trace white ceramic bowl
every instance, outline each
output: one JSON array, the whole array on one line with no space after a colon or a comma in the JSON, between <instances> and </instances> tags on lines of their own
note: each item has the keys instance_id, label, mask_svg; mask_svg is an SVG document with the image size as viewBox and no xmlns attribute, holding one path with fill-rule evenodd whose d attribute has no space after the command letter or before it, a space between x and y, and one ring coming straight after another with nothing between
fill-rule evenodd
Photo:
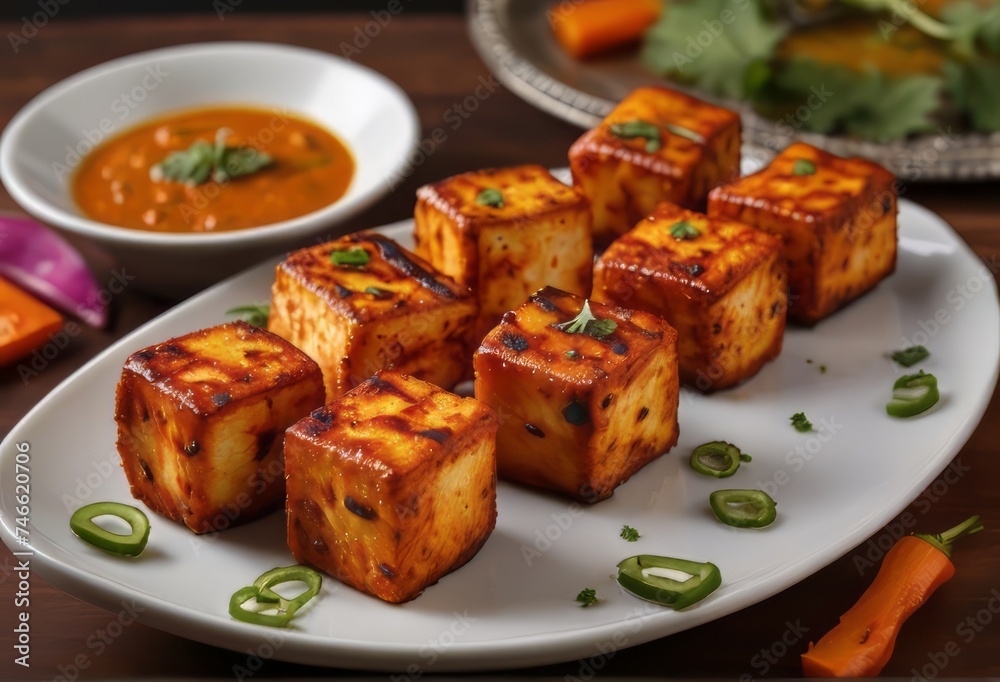
<instances>
[{"instance_id":1,"label":"white ceramic bowl","mask_svg":"<svg viewBox=\"0 0 1000 682\"><path fill-rule=\"evenodd\" d=\"M26 211L52 226L94 242L120 260L136 287L174 300L191 294L270 255L294 249L336 232L335 227L386 194L400 178L419 136L419 122L412 103L398 86L374 71L338 57L293 46L264 43L230 42L184 45L127 56L83 71L41 92L13 118L0 139L0 176L11 195ZM288 221L225 233L165 234L115 227L84 217L70 197L72 171L93 145L145 120L174 110L228 104L283 108L321 124L345 141L356 161L355 175L346 195L322 209Z\"/></svg>"}]
</instances>

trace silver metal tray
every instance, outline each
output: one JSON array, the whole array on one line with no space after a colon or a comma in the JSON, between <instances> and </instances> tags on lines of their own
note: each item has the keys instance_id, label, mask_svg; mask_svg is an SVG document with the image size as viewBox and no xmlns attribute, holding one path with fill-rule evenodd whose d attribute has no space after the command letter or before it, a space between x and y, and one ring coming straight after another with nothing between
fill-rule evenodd
<instances>
[{"instance_id":1,"label":"silver metal tray","mask_svg":"<svg viewBox=\"0 0 1000 682\"><path fill-rule=\"evenodd\" d=\"M558 3L533 0L467 0L467 18L472 41L484 61L506 87L531 104L560 118L583 127L592 127L607 114L622 97L637 86L661 81L643 68L634 54L620 53L585 62L574 60L561 50L551 35L547 13ZM699 92L691 93L735 110L741 114L744 133L744 154L760 166L796 138L843 156L863 156L883 164L905 182L981 180L1000 177L1000 133L986 134L965 133L942 128L933 134L882 144L845 137L803 133L793 137L783 133L774 122L758 115L744 104L714 99Z\"/></svg>"}]
</instances>

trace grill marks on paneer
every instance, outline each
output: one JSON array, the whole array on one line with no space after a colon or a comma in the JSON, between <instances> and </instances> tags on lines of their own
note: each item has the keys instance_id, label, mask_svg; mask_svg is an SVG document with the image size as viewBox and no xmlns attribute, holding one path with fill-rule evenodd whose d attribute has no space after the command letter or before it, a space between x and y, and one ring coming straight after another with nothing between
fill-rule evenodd
<instances>
[{"instance_id":1,"label":"grill marks on paneer","mask_svg":"<svg viewBox=\"0 0 1000 682\"><path fill-rule=\"evenodd\" d=\"M487 407L473 400L452 395L427 383L395 372L381 372L295 425L286 433L286 466L288 474L288 544L297 560L315 565L341 581L390 602L410 600L429 585L472 558L495 526L495 417Z\"/></svg>"},{"instance_id":2,"label":"grill marks on paneer","mask_svg":"<svg viewBox=\"0 0 1000 682\"><path fill-rule=\"evenodd\" d=\"M799 323L814 324L869 290L894 271L897 248L896 199L893 175L877 164L861 158L842 158L802 143L796 143L783 150L765 169L712 192L709 203L710 215L738 220L780 237L783 243L782 251L789 273L789 317ZM796 162L808 161L814 171L796 174Z\"/></svg>"},{"instance_id":3,"label":"grill marks on paneer","mask_svg":"<svg viewBox=\"0 0 1000 682\"><path fill-rule=\"evenodd\" d=\"M584 299L548 286L510 313L486 336L475 357L475 396L504 417L497 435L498 471L500 477L558 491L591 504L612 495L613 490L642 466L668 450L676 442L678 390L676 332L658 316L590 302L595 318L613 320L617 325L611 333L597 338L587 333L571 333L557 327L575 318L583 307ZM523 338L525 343L514 348L504 339ZM652 419L637 420L636 415L644 410Z\"/></svg>"},{"instance_id":4,"label":"grill marks on paneer","mask_svg":"<svg viewBox=\"0 0 1000 682\"><path fill-rule=\"evenodd\" d=\"M257 327L238 322L201 330L134 353L126 361L116 395L116 421L118 425L118 448L133 495L156 511L202 534L252 520L280 504L284 496L284 478L279 433L324 401L322 378L318 365L284 339Z\"/></svg>"},{"instance_id":5,"label":"grill marks on paneer","mask_svg":"<svg viewBox=\"0 0 1000 682\"><path fill-rule=\"evenodd\" d=\"M295 252L277 267L268 327L301 348L321 365L330 401L388 366L449 389L459 381L467 370L473 348L472 329L478 309L470 291L386 237L366 231ZM362 249L367 256L365 263L356 265L333 263L332 254ZM353 292L346 298L338 293L341 289Z\"/></svg>"}]
</instances>

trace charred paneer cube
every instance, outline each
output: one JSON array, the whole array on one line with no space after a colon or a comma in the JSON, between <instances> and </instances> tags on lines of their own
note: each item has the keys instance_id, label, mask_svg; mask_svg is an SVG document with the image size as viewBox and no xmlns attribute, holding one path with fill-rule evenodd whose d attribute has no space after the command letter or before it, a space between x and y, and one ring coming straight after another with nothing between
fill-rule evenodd
<instances>
[{"instance_id":1,"label":"charred paneer cube","mask_svg":"<svg viewBox=\"0 0 1000 682\"><path fill-rule=\"evenodd\" d=\"M384 368L392 368L445 388L453 387L467 372L476 343L472 333L478 307L470 290L444 275L388 237L372 232L362 232L294 252L277 267L267 328L297 345L321 365L329 402Z\"/></svg>"},{"instance_id":2,"label":"charred paneer cube","mask_svg":"<svg viewBox=\"0 0 1000 682\"><path fill-rule=\"evenodd\" d=\"M496 522L496 418L487 407L472 399L459 397L428 383L391 371L376 373L359 386L295 424L286 434L288 544L296 560L315 566L348 585L389 602L407 602L437 580L468 562L488 539Z\"/></svg>"},{"instance_id":3,"label":"charred paneer cube","mask_svg":"<svg viewBox=\"0 0 1000 682\"><path fill-rule=\"evenodd\" d=\"M789 271L789 293L788 316L793 321L809 325L814 324L869 290L894 271L897 251L897 198L893 188L895 180L892 174L877 164L862 158L842 158L803 143L796 143L783 150L764 170L712 191L709 202L709 216L738 220L780 237L783 242L782 252Z\"/></svg>"},{"instance_id":4,"label":"charred paneer cube","mask_svg":"<svg viewBox=\"0 0 1000 682\"><path fill-rule=\"evenodd\" d=\"M480 308L477 341L498 322L503 314L524 302L531 293L544 286L550 285L585 296L590 292L593 257L589 201L581 193L559 181L541 166L528 165L514 168L465 173L419 188L415 215L415 250L440 270L476 291Z\"/></svg>"},{"instance_id":5,"label":"charred paneer cube","mask_svg":"<svg viewBox=\"0 0 1000 682\"><path fill-rule=\"evenodd\" d=\"M282 447L284 430L324 403L323 379L318 364L288 342L267 330L238 321L200 330L132 353L125 363L116 395L117 446L133 496L155 511L202 534L253 520L283 503L285 492Z\"/></svg>"},{"instance_id":6,"label":"charred paneer cube","mask_svg":"<svg viewBox=\"0 0 1000 682\"><path fill-rule=\"evenodd\" d=\"M591 504L604 499L638 470L670 449L677 441L678 376L677 333L662 318L645 312L595 303L548 286L532 295L526 303L505 315L501 323L486 336L474 358L476 398L493 408L501 422L496 441L499 477L557 491Z\"/></svg>"},{"instance_id":7,"label":"charred paneer cube","mask_svg":"<svg viewBox=\"0 0 1000 682\"><path fill-rule=\"evenodd\" d=\"M658 314L677 330L681 381L705 392L732 386L750 377L781 352L786 315L787 276L779 238L736 221L716 219L664 202L648 217L609 246L595 264L593 299Z\"/></svg>"},{"instance_id":8,"label":"charred paneer cube","mask_svg":"<svg viewBox=\"0 0 1000 682\"><path fill-rule=\"evenodd\" d=\"M741 137L740 119L736 113L673 90L661 87L642 87L627 95L597 127L587 132L572 145L568 156L574 183L592 201L594 242L603 247L629 230L640 220L651 213L659 202L667 201L692 209L703 210L710 189L739 177Z\"/></svg>"}]
</instances>

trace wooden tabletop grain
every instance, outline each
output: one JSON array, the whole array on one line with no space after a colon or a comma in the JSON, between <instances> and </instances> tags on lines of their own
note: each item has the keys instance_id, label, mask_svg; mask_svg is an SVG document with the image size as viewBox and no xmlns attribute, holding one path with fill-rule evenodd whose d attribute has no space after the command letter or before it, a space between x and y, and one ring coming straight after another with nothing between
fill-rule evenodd
<instances>
[{"instance_id":1,"label":"wooden tabletop grain","mask_svg":"<svg viewBox=\"0 0 1000 682\"><path fill-rule=\"evenodd\" d=\"M460 16L408 16L404 11L352 57L386 74L406 90L419 110L425 137L440 127L447 134L394 194L354 220L345 229L370 227L409 217L416 186L470 169L533 162L552 167L566 165L566 150L581 131L530 107L494 81L470 45ZM906 623L885 675L903 678L1000 677L1000 512L995 507L1000 470L1000 402L995 395L983 420L956 459L956 464L907 509L909 525L936 532L976 513L983 514L988 530L968 540L955 558L959 573ZM121 627L117 616L64 594L34 575L30 579L30 669L15 665L14 630L20 607L14 606L20 586L14 558L2 548L0 562L0 679L239 678L362 677L366 675L258 659L246 652L217 649L133 623ZM859 571L856 561L867 551L867 542L794 587L738 613L670 637L596 658L510 673L530 677L568 679L647 677L771 678L800 676L799 655L807 642L827 630L868 585L873 573ZM52 18L24 43L9 41L10 31L21 35L23 24L0 24L0 93L0 123L4 124L40 90L82 69L133 52L182 43L215 40L262 40L295 44L339 54L344 44L353 44L370 15L276 16L241 14L235 2L236 10L219 17L133 18L93 21ZM38 376L24 382L12 368L0 369L0 434L6 434L27 411L73 371L117 339L171 305L128 289L113 299L111 324L106 331L83 330ZM1000 248L1000 195L995 184L926 184L907 182L905 196L943 215L995 272ZM99 279L110 276L111 262L87 246L82 247ZM479 89L476 109L456 121L454 110ZM7 194L0 191L0 209L19 210ZM892 524L872 538L884 542L895 529Z\"/></svg>"}]
</instances>

